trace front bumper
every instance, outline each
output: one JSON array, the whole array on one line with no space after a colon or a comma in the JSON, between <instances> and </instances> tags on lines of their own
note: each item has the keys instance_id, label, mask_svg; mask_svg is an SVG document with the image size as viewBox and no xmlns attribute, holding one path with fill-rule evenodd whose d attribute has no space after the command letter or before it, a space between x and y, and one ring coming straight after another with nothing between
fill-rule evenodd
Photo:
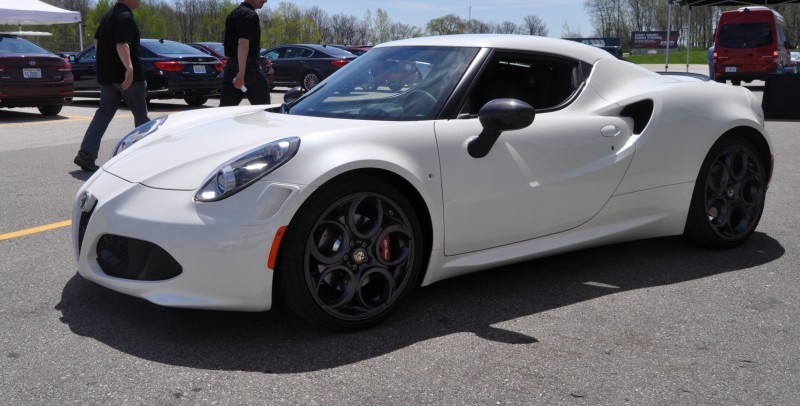
<instances>
[{"instance_id":1,"label":"front bumper","mask_svg":"<svg viewBox=\"0 0 800 406\"><path fill-rule=\"evenodd\" d=\"M116 291L145 299L159 305L175 307L244 311L262 311L271 308L273 271L267 265L270 247L279 227L286 224L284 218L301 190L299 186L262 181L223 201L212 203L195 203L193 197L195 192L155 189L128 182L100 169L77 193L73 207L73 242L79 273L84 278ZM158 255L149 255L143 260L156 261L146 265L149 273L158 277L141 280L141 275L118 272L109 268L107 250L109 237L115 240L141 241L158 248ZM141 250L130 249L123 256L142 263ZM88 205L82 211L81 199L90 196ZM159 272L160 260L169 271ZM175 263L171 263L164 255L165 252ZM180 271L175 276L176 262Z\"/></svg>"}]
</instances>

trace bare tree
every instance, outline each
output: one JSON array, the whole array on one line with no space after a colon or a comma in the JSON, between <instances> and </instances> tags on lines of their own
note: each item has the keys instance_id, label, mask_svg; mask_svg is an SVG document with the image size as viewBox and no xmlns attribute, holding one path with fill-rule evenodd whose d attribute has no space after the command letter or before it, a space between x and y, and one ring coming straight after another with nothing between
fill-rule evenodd
<instances>
[{"instance_id":1,"label":"bare tree","mask_svg":"<svg viewBox=\"0 0 800 406\"><path fill-rule=\"evenodd\" d=\"M529 14L524 17L523 20L522 30L529 35L533 35L546 36L550 33L546 25L541 18L535 15Z\"/></svg>"}]
</instances>

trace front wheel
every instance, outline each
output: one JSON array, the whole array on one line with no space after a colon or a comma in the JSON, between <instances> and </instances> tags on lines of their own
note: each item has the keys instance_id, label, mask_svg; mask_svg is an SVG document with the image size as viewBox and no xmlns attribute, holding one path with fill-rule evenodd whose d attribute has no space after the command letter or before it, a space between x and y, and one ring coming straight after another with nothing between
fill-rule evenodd
<instances>
[{"instance_id":1,"label":"front wheel","mask_svg":"<svg viewBox=\"0 0 800 406\"><path fill-rule=\"evenodd\" d=\"M289 226L280 246L276 272L277 284L288 307L300 316L321 327L341 331L354 331L372 326L387 318L409 294L417 284L423 261L423 249L421 227L413 207L403 194L382 180L368 177L331 184L319 190L300 209Z\"/></svg>"},{"instance_id":2,"label":"front wheel","mask_svg":"<svg viewBox=\"0 0 800 406\"><path fill-rule=\"evenodd\" d=\"M739 245L749 238L758 224L763 212L767 187L767 175L764 163L751 143L740 136L730 136L721 139L712 147L701 168L695 185L684 234L689 240L703 246L715 248L731 248Z\"/></svg>"}]
</instances>

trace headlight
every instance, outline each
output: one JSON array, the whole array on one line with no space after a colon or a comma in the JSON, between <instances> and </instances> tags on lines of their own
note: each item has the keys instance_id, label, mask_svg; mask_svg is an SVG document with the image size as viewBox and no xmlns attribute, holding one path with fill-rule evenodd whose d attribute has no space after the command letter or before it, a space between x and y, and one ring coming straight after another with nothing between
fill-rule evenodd
<instances>
[{"instance_id":1,"label":"headlight","mask_svg":"<svg viewBox=\"0 0 800 406\"><path fill-rule=\"evenodd\" d=\"M164 123L168 116L161 116L146 123L134 129L122 138L115 147L111 156L113 157L120 153L135 143L154 132Z\"/></svg>"},{"instance_id":2,"label":"headlight","mask_svg":"<svg viewBox=\"0 0 800 406\"><path fill-rule=\"evenodd\" d=\"M292 158L299 149L300 139L295 136L270 143L248 152L222 165L208 180L195 196L195 200L201 202L211 202L224 199L244 189L264 176L270 173Z\"/></svg>"}]
</instances>

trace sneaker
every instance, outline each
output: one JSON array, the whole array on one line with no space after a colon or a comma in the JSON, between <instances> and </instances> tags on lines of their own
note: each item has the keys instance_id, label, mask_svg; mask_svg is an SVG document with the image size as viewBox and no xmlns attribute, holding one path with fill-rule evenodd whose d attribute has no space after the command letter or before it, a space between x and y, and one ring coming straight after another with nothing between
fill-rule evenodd
<instances>
[{"instance_id":1,"label":"sneaker","mask_svg":"<svg viewBox=\"0 0 800 406\"><path fill-rule=\"evenodd\" d=\"M81 150L74 159L73 162L80 167L85 171L92 172L97 170L100 168L95 164L95 160L86 152Z\"/></svg>"}]
</instances>

